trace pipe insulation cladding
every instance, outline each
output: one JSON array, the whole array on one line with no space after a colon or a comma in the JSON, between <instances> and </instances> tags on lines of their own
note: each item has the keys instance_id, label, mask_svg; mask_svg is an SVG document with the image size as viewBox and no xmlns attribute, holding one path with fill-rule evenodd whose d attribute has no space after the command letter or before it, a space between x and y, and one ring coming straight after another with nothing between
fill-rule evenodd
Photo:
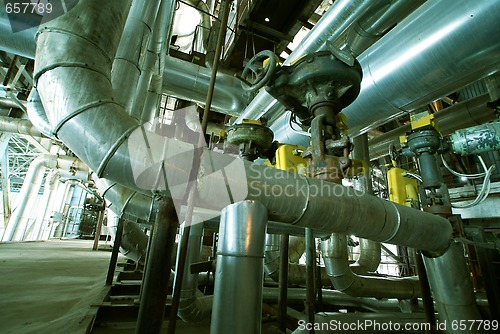
<instances>
[{"instance_id":1,"label":"pipe insulation cladding","mask_svg":"<svg viewBox=\"0 0 500 334\"><path fill-rule=\"evenodd\" d=\"M471 155L500 149L500 122L494 122L455 131L450 135L449 140L452 151L457 154L464 155Z\"/></svg>"}]
</instances>

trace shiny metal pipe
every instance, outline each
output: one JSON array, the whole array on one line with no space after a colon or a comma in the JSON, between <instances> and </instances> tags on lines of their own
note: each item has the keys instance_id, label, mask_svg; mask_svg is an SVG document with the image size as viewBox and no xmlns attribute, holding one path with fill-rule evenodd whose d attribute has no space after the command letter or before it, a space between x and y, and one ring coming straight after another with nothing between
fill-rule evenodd
<instances>
[{"instance_id":1,"label":"shiny metal pipe","mask_svg":"<svg viewBox=\"0 0 500 334\"><path fill-rule=\"evenodd\" d=\"M359 276L353 273L350 269L347 250L347 239L346 235L338 234L332 234L331 239L321 241L322 254L325 264L327 273L335 289L355 297L395 298L402 299L408 299L415 298L420 296L420 289L418 279L414 277L404 278L386 278Z\"/></svg>"},{"instance_id":2,"label":"shiny metal pipe","mask_svg":"<svg viewBox=\"0 0 500 334\"><path fill-rule=\"evenodd\" d=\"M6 12L4 2L0 8L0 50L28 58L34 58L35 51L36 47L35 42L35 35L37 31L37 24L29 25L33 27L33 28L23 30L13 33L11 22ZM24 14L22 15L15 15L11 18L14 20L22 20L23 22L14 23L14 25L19 26L24 25L27 18L36 22L38 15L33 15Z\"/></svg>"},{"instance_id":3,"label":"shiny metal pipe","mask_svg":"<svg viewBox=\"0 0 500 334\"><path fill-rule=\"evenodd\" d=\"M210 333L260 333L262 317L262 300L263 266L265 235L267 220L267 210L263 205L255 201L243 201L228 206L222 211L219 235L219 245L217 253L217 264L216 268L213 306Z\"/></svg>"},{"instance_id":4,"label":"shiny metal pipe","mask_svg":"<svg viewBox=\"0 0 500 334\"><path fill-rule=\"evenodd\" d=\"M13 109L11 108L17 109L21 108L20 107L17 102L9 98L1 97L0 100L0 108ZM21 101L22 104L25 101Z\"/></svg>"},{"instance_id":5,"label":"shiny metal pipe","mask_svg":"<svg viewBox=\"0 0 500 334\"><path fill-rule=\"evenodd\" d=\"M380 299L365 297L354 297L336 290L324 289L322 291L322 302L327 305L343 306L361 308L377 313L382 312L400 312L399 300L395 299ZM306 297L306 290L303 288L288 288L287 300L291 303L298 303L302 304ZM263 287L263 301L266 302L276 303L278 298L279 293L277 288L273 288Z\"/></svg>"},{"instance_id":6,"label":"shiny metal pipe","mask_svg":"<svg viewBox=\"0 0 500 334\"><path fill-rule=\"evenodd\" d=\"M163 81L163 92L181 99L201 104L205 104L206 96L210 80L211 69L197 65L182 60L167 56ZM220 71L217 75L211 109L222 113L236 116L240 115L242 111L249 101L249 95L242 90L240 80Z\"/></svg>"},{"instance_id":7,"label":"shiny metal pipe","mask_svg":"<svg viewBox=\"0 0 500 334\"><path fill-rule=\"evenodd\" d=\"M212 308L213 296L204 296L198 289L198 278L199 274L192 274L189 269L192 264L200 262L203 233L203 224L194 215L189 234L189 241L186 259L186 268L182 280L182 286L180 294L179 307L177 312L177 316L186 322L199 322L209 318ZM177 248L176 273L177 273L180 251L181 247ZM179 232L180 236L180 241L184 232L184 224L182 224Z\"/></svg>"},{"instance_id":8,"label":"shiny metal pipe","mask_svg":"<svg viewBox=\"0 0 500 334\"><path fill-rule=\"evenodd\" d=\"M326 232L351 234L376 241L404 245L421 249L433 249L442 251L447 248L451 239L452 230L447 219L380 199L337 184L309 178L282 170L277 170L243 161L241 163L245 169L247 194L246 199L259 201L267 207L271 220L303 227L307 227ZM213 203L213 198L225 198L227 191L221 184L241 185L240 173L232 173L226 178L220 173L211 173L215 160L219 166L228 166L234 158L207 151L202 156L203 173L199 177L202 181L199 189L200 199L215 209L217 203Z\"/></svg>"},{"instance_id":9,"label":"shiny metal pipe","mask_svg":"<svg viewBox=\"0 0 500 334\"><path fill-rule=\"evenodd\" d=\"M467 84L500 70L500 61L498 57L500 50L500 40L490 38L499 34L498 22L500 15L500 3L496 1L471 2L466 0L444 0L442 1L427 1L358 58L363 70L363 79L359 96L352 104L343 110L349 122L349 131L351 135L359 134L385 123L409 111L415 110L445 95L457 90Z\"/></svg>"},{"instance_id":10,"label":"shiny metal pipe","mask_svg":"<svg viewBox=\"0 0 500 334\"><path fill-rule=\"evenodd\" d=\"M440 132L444 135L450 134L453 131L463 128L482 124L497 118L495 111L486 105L490 100L489 94L485 94L466 101L458 103L454 105L436 112L434 115L438 122ZM411 130L411 124L402 126L369 140L370 160L376 159L388 155L389 144L395 144L398 149L400 147L399 136L403 135Z\"/></svg>"},{"instance_id":11,"label":"shiny metal pipe","mask_svg":"<svg viewBox=\"0 0 500 334\"><path fill-rule=\"evenodd\" d=\"M57 170L51 170L47 175L45 179L44 190L42 197L40 207L39 205L40 210L37 215L35 219L33 231L28 240L39 240L43 227L44 223L43 218L48 210L48 204L53 193L56 185L59 179L59 175Z\"/></svg>"},{"instance_id":12,"label":"shiny metal pipe","mask_svg":"<svg viewBox=\"0 0 500 334\"><path fill-rule=\"evenodd\" d=\"M50 138L55 140L56 138L53 133L52 128L49 122L43 106L36 88L32 88L32 89L28 98L26 109L26 112L31 123L44 135Z\"/></svg>"},{"instance_id":13,"label":"shiny metal pipe","mask_svg":"<svg viewBox=\"0 0 500 334\"><path fill-rule=\"evenodd\" d=\"M19 134L28 135L34 137L43 137L42 133L36 128L33 125L29 120L10 117L4 116L0 116L0 132L6 132Z\"/></svg>"},{"instance_id":14,"label":"shiny metal pipe","mask_svg":"<svg viewBox=\"0 0 500 334\"><path fill-rule=\"evenodd\" d=\"M325 48L326 43L332 43L342 36L345 31L374 5L377 1L361 0L339 0L334 3L297 47L287 58L283 65L290 65L293 61L306 54L318 51ZM275 99L262 88L260 91L237 119L234 123L241 123L243 119L258 119L263 116L269 117L270 110L277 108L283 110L279 102Z\"/></svg>"},{"instance_id":15,"label":"shiny metal pipe","mask_svg":"<svg viewBox=\"0 0 500 334\"><path fill-rule=\"evenodd\" d=\"M171 33L176 2L175 0L161 0L154 26L152 34L145 57L143 66L136 90L132 108L133 113L138 116L141 124L152 120L151 115L151 103L156 108L161 98L162 75L164 70L167 48ZM145 111L145 105L148 105L149 110ZM147 101L151 99L154 101Z\"/></svg>"},{"instance_id":16,"label":"shiny metal pipe","mask_svg":"<svg viewBox=\"0 0 500 334\"><path fill-rule=\"evenodd\" d=\"M280 250L282 235L274 234L266 234L266 240L264 260L264 270L267 276L271 278L274 282L279 282L280 256ZM293 285L306 286L306 269L305 265L288 262L288 284ZM322 285L326 286L331 284L324 267L323 266L321 269L321 277ZM290 242L289 254L295 252L298 245L295 246ZM299 246L303 249L302 254L305 249L302 244ZM300 238L304 244L304 238L300 237Z\"/></svg>"},{"instance_id":17,"label":"shiny metal pipe","mask_svg":"<svg viewBox=\"0 0 500 334\"><path fill-rule=\"evenodd\" d=\"M350 30L346 40L346 45L352 54L357 57L359 55L367 49L379 39L391 28L398 23L426 1L424 0L398 0L396 1L387 2L385 6L381 6L377 11L375 7L358 20Z\"/></svg>"},{"instance_id":18,"label":"shiny metal pipe","mask_svg":"<svg viewBox=\"0 0 500 334\"><path fill-rule=\"evenodd\" d=\"M21 241L25 236L28 220L26 219L28 203L32 203L38 194L38 190L40 186L46 169L48 168L52 169L59 168L62 170L73 171L83 170L88 172L88 168L80 161L76 158L64 156L50 155L41 155L32 161L28 170L19 195L20 201L15 211L13 212L3 236L3 241Z\"/></svg>"},{"instance_id":19,"label":"shiny metal pipe","mask_svg":"<svg viewBox=\"0 0 500 334\"><path fill-rule=\"evenodd\" d=\"M355 274L365 274L371 272L375 272L380 264L381 258L381 243L362 238L360 238L359 241L360 253L359 257L356 262L350 265L351 270Z\"/></svg>"},{"instance_id":20,"label":"shiny metal pipe","mask_svg":"<svg viewBox=\"0 0 500 334\"><path fill-rule=\"evenodd\" d=\"M438 312L438 319L442 322L446 321L448 324L464 322L470 323L469 321L482 319L477 307L472 285L464 256L463 244L454 241L444 255L434 258L424 257L424 262L435 303L436 303ZM447 333L470 333L468 326L465 331L462 326L455 328L451 328L451 326L447 326ZM477 331L477 327L473 327L476 329L475 333L479 333L482 331Z\"/></svg>"},{"instance_id":21,"label":"shiny metal pipe","mask_svg":"<svg viewBox=\"0 0 500 334\"><path fill-rule=\"evenodd\" d=\"M160 0L134 0L130 9L113 63L113 69L111 79L116 99L127 111L134 119L139 120L143 110L134 110L133 107L136 96L136 89L141 73L147 49L153 30L154 24L160 4Z\"/></svg>"}]
</instances>

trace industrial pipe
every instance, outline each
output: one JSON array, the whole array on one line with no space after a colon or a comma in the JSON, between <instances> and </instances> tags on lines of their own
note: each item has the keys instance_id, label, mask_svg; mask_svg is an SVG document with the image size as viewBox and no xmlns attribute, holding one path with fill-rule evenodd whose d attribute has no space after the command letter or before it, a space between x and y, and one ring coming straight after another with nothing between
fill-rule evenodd
<instances>
[{"instance_id":1,"label":"industrial pipe","mask_svg":"<svg viewBox=\"0 0 500 334\"><path fill-rule=\"evenodd\" d=\"M153 119L158 105L160 103L162 79L164 68L167 49L170 38L171 31L176 2L175 0L161 0L151 37L147 49L139 80L136 89L131 111L134 117L138 118L141 124L149 121ZM148 106L148 110L144 111L146 105Z\"/></svg>"},{"instance_id":2,"label":"industrial pipe","mask_svg":"<svg viewBox=\"0 0 500 334\"><path fill-rule=\"evenodd\" d=\"M45 136L52 139L56 139L53 133L52 128L46 114L39 96L38 92L36 88L32 88L27 100L26 112L31 123Z\"/></svg>"},{"instance_id":3,"label":"industrial pipe","mask_svg":"<svg viewBox=\"0 0 500 334\"><path fill-rule=\"evenodd\" d=\"M346 235L338 234L332 234L331 239L321 241L321 247L323 259L325 263L327 273L331 280L333 286L340 291L356 297L394 298L403 299L409 299L419 297L420 293L418 278L413 277L397 278L386 278L359 276L354 273L350 270L347 249L347 239Z\"/></svg>"},{"instance_id":4,"label":"industrial pipe","mask_svg":"<svg viewBox=\"0 0 500 334\"><path fill-rule=\"evenodd\" d=\"M182 286L180 294L179 307L177 312L177 316L186 322L199 322L209 318L212 310L212 306L213 296L203 296L198 289L198 273L192 274L189 269L191 265L200 262L200 258L203 234L203 224L199 220L195 218L189 232L189 241L185 265L188 270L185 270L182 280ZM179 232L181 241L184 231L184 224L182 224ZM176 273L180 251L181 247L178 247Z\"/></svg>"},{"instance_id":5,"label":"industrial pipe","mask_svg":"<svg viewBox=\"0 0 500 334\"><path fill-rule=\"evenodd\" d=\"M16 118L5 116L0 116L0 132L6 132L27 135L34 137L43 137L42 133L36 128L33 125L29 120Z\"/></svg>"},{"instance_id":6,"label":"industrial pipe","mask_svg":"<svg viewBox=\"0 0 500 334\"><path fill-rule=\"evenodd\" d=\"M280 248L282 235L276 234L266 234L266 240L264 262L264 267L266 275L276 282L279 282L280 256ZM288 267L288 285L294 286L292 285L306 286L306 266L296 263L291 263L289 258ZM321 269L321 277L322 285L325 286L330 285L330 281L323 266ZM300 247L304 246L299 243L294 244L290 243L289 250L289 254L293 253L297 251L296 247ZM299 238L303 241L303 238Z\"/></svg>"},{"instance_id":7,"label":"industrial pipe","mask_svg":"<svg viewBox=\"0 0 500 334\"><path fill-rule=\"evenodd\" d=\"M381 246L379 242L375 242L371 240L360 238L359 241L359 256L356 262L350 265L351 270L355 274L364 274L376 271L380 263L381 257Z\"/></svg>"},{"instance_id":8,"label":"industrial pipe","mask_svg":"<svg viewBox=\"0 0 500 334\"><path fill-rule=\"evenodd\" d=\"M4 233L3 241L22 240L26 231L28 220L24 219L27 213L27 204L32 203L38 194L38 190L41 184L44 174L46 168L58 168L62 170L66 170L75 172L81 170L89 172L87 168L82 162L75 158L65 156L49 155L41 155L32 161L28 170L19 195L20 201L16 209L10 218L7 228Z\"/></svg>"},{"instance_id":9,"label":"industrial pipe","mask_svg":"<svg viewBox=\"0 0 500 334\"><path fill-rule=\"evenodd\" d=\"M124 27L123 32L113 63L113 70L111 74L111 80L116 99L127 111L134 119L139 120L142 110L133 110L132 108L136 95L136 89L142 70L146 52L152 33L154 24L160 4L160 0L134 0L131 7Z\"/></svg>"},{"instance_id":10,"label":"industrial pipe","mask_svg":"<svg viewBox=\"0 0 500 334\"><path fill-rule=\"evenodd\" d=\"M265 206L255 201L243 201L228 206L221 212L221 221L219 233L219 244L217 252L217 261L215 277L214 298L210 333L260 333L262 318L262 300L263 266L265 235L267 220L267 214Z\"/></svg>"},{"instance_id":11,"label":"industrial pipe","mask_svg":"<svg viewBox=\"0 0 500 334\"><path fill-rule=\"evenodd\" d=\"M33 236L31 240L39 240L45 223L44 218L49 208L48 204L49 204L52 196L56 187L56 184L59 180L60 176L57 170L53 170L49 173L48 173L45 179L44 192L42 196L42 202L41 200L40 210L36 218L34 225L34 231Z\"/></svg>"},{"instance_id":12,"label":"industrial pipe","mask_svg":"<svg viewBox=\"0 0 500 334\"><path fill-rule=\"evenodd\" d=\"M457 242L453 242L445 254L434 258L424 257L424 264L427 271L429 281L438 312L438 319L449 324L463 322L471 323L475 319L477 325L482 318L477 308L474 292L464 256L463 244ZM449 333L470 333L468 326L465 330L461 327L454 328L448 326L446 332ZM480 327L472 327L474 332L479 333L484 329Z\"/></svg>"},{"instance_id":13,"label":"industrial pipe","mask_svg":"<svg viewBox=\"0 0 500 334\"><path fill-rule=\"evenodd\" d=\"M500 122L493 122L455 131L449 137L449 143L450 141L452 151L457 154L464 155L478 154L481 153L500 149Z\"/></svg>"},{"instance_id":14,"label":"industrial pipe","mask_svg":"<svg viewBox=\"0 0 500 334\"><path fill-rule=\"evenodd\" d=\"M406 113L415 110L472 82L482 78L498 70L499 63L500 40L490 38L499 34L498 19L500 15L500 3L496 1L471 2L467 0L445 0L441 1L427 1L383 37L371 48L361 55L358 59L363 69L363 79L359 96L354 102L343 110L348 120L350 134L355 135L374 128Z\"/></svg>"},{"instance_id":15,"label":"industrial pipe","mask_svg":"<svg viewBox=\"0 0 500 334\"><path fill-rule=\"evenodd\" d=\"M357 57L383 36L386 32L398 23L426 1L424 0L399 0L387 2L388 3L377 10L371 10L358 20L349 31L345 44L345 45L354 56Z\"/></svg>"}]
</instances>

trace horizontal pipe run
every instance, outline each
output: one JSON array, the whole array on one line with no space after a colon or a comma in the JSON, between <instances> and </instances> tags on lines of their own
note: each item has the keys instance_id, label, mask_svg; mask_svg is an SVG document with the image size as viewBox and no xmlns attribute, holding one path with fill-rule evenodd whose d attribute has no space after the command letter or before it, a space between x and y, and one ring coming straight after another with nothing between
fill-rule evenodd
<instances>
[{"instance_id":1,"label":"horizontal pipe run","mask_svg":"<svg viewBox=\"0 0 500 334\"><path fill-rule=\"evenodd\" d=\"M229 166L234 158L206 150L202 157L203 172L199 177L199 192L204 204L214 207L213 198L227 198L227 189L219 185L226 184L235 186L233 195L247 194L245 198L263 203L268 209L270 220L303 227L308 227L325 232L352 234L367 239L422 249L433 249L440 252L447 248L451 240L452 228L446 219L414 209L383 200L340 185L304 177L300 175L242 161L232 166L234 169L227 170L226 175L210 172L222 166ZM246 175L246 184L242 183L241 175ZM244 168L245 174L240 174Z\"/></svg>"},{"instance_id":2,"label":"horizontal pipe run","mask_svg":"<svg viewBox=\"0 0 500 334\"><path fill-rule=\"evenodd\" d=\"M0 116L0 132L5 132L18 134L27 135L34 137L43 137L42 133L36 128L33 125L29 120L16 118L5 116Z\"/></svg>"},{"instance_id":3,"label":"horizontal pipe run","mask_svg":"<svg viewBox=\"0 0 500 334\"><path fill-rule=\"evenodd\" d=\"M500 2L496 1L440 0L442 1L427 1L423 4L358 58L363 70L363 79L359 96L354 102L343 110L349 124L349 134L353 136L386 123L408 112L416 110L473 82L500 70L500 39L491 37L499 35Z\"/></svg>"}]
</instances>

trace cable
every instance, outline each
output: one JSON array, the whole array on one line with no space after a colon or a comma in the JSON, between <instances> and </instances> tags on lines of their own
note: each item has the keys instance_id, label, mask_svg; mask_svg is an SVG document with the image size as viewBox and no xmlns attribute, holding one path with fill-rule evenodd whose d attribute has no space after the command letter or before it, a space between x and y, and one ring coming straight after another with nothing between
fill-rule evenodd
<instances>
[{"instance_id":1,"label":"cable","mask_svg":"<svg viewBox=\"0 0 500 334\"><path fill-rule=\"evenodd\" d=\"M292 131L300 135L304 135L310 137L311 137L311 134L302 130L298 130L294 128L292 123L296 123L295 124L300 126L297 122L296 120L292 120L292 118L295 119L295 115L290 114L289 119L289 126Z\"/></svg>"},{"instance_id":2,"label":"cable","mask_svg":"<svg viewBox=\"0 0 500 334\"><path fill-rule=\"evenodd\" d=\"M409 172L403 172L402 174L403 176L412 177L419 181L421 184L423 181L423 180L421 176L417 174Z\"/></svg>"},{"instance_id":3,"label":"cable","mask_svg":"<svg viewBox=\"0 0 500 334\"><path fill-rule=\"evenodd\" d=\"M461 177L463 177L469 179L476 179L481 178L486 176L486 173L487 169L481 157L479 157L485 171L486 172L474 174L465 174L454 171L447 163L443 155L441 155L441 159L445 168L451 173L456 176Z\"/></svg>"},{"instance_id":4,"label":"cable","mask_svg":"<svg viewBox=\"0 0 500 334\"><path fill-rule=\"evenodd\" d=\"M462 205L454 204L452 204L452 207L457 208L469 208L477 205L483 202L488 196L490 191L491 185L490 179L493 171L495 169L495 165L493 165L488 168L487 167L483 160L479 155L478 157L485 171L485 174L481 190L476 198L470 203ZM443 161L444 163L444 160L442 156Z\"/></svg>"}]
</instances>

